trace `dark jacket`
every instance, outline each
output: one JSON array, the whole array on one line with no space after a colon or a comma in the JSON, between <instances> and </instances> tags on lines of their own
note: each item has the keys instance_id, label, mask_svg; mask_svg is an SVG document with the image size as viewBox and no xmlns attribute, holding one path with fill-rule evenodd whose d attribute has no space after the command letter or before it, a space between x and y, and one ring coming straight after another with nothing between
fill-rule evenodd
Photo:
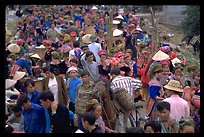
<instances>
[{"instance_id":1,"label":"dark jacket","mask_svg":"<svg viewBox=\"0 0 204 137\"><path fill-rule=\"evenodd\" d=\"M95 128L90 132L87 130L85 133L103 133L98 125L96 125L96 128Z\"/></svg>"},{"instance_id":2,"label":"dark jacket","mask_svg":"<svg viewBox=\"0 0 204 137\"><path fill-rule=\"evenodd\" d=\"M63 104L61 104L59 103L55 114L52 115L51 107L49 110L48 109L51 121L51 125L53 125L52 132L53 133L71 133L70 126L69 111L67 107Z\"/></svg>"},{"instance_id":3,"label":"dark jacket","mask_svg":"<svg viewBox=\"0 0 204 137\"><path fill-rule=\"evenodd\" d=\"M59 103L61 103L67 105L68 97L68 90L66 88L63 77L59 76L55 76L58 84L58 97ZM43 91L49 90L48 89L48 87L49 77L47 77L43 79L43 85L42 83L43 87Z\"/></svg>"}]
</instances>

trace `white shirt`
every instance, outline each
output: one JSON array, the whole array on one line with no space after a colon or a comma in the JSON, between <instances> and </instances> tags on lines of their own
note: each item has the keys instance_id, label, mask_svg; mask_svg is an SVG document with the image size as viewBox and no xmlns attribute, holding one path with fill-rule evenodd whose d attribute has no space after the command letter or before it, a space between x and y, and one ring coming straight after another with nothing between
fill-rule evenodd
<instances>
[{"instance_id":1,"label":"white shirt","mask_svg":"<svg viewBox=\"0 0 204 137\"><path fill-rule=\"evenodd\" d=\"M94 42L92 42L92 43L88 45L89 49L89 51L93 52L94 55L96 59L96 62L99 63L100 61L100 56L98 54L99 51L102 50L101 44Z\"/></svg>"},{"instance_id":2,"label":"white shirt","mask_svg":"<svg viewBox=\"0 0 204 137\"><path fill-rule=\"evenodd\" d=\"M53 93L55 101L59 102L58 101L58 84L56 79L55 76L52 80L52 78L49 78L48 86L49 90Z\"/></svg>"}]
</instances>

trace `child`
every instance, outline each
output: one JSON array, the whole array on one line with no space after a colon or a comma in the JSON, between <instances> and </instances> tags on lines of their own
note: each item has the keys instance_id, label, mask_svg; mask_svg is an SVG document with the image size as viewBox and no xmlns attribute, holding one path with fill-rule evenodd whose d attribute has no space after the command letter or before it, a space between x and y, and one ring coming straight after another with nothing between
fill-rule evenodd
<instances>
[{"instance_id":1,"label":"child","mask_svg":"<svg viewBox=\"0 0 204 137\"><path fill-rule=\"evenodd\" d=\"M66 81L67 85L66 83L67 86L69 97L70 98L69 109L70 110L74 113L75 113L75 101L77 89L78 84L80 84L82 82L80 78L77 77L77 75L78 71L76 67L73 66L69 68L68 71L69 74L71 78Z\"/></svg>"},{"instance_id":2,"label":"child","mask_svg":"<svg viewBox=\"0 0 204 137\"><path fill-rule=\"evenodd\" d=\"M144 129L146 132L147 133L161 133L162 128L160 123L157 121L149 121L149 122L145 124Z\"/></svg>"},{"instance_id":3,"label":"child","mask_svg":"<svg viewBox=\"0 0 204 137\"><path fill-rule=\"evenodd\" d=\"M175 121L171 119L170 118L170 104L168 102L162 101L164 102L160 102L157 106L157 108L159 112L159 123L160 123L162 128L161 133L177 133L178 131L178 129Z\"/></svg>"},{"instance_id":4,"label":"child","mask_svg":"<svg viewBox=\"0 0 204 137\"><path fill-rule=\"evenodd\" d=\"M194 127L194 123L193 119L189 118L185 118L187 119L181 119L179 122L180 133L194 133L195 131Z\"/></svg>"}]
</instances>

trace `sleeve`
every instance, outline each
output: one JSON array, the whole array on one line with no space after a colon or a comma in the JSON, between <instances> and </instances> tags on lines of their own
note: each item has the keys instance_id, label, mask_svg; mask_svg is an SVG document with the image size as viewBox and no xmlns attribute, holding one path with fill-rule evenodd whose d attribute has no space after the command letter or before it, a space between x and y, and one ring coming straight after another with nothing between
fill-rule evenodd
<instances>
[{"instance_id":1,"label":"sleeve","mask_svg":"<svg viewBox=\"0 0 204 137\"><path fill-rule=\"evenodd\" d=\"M45 133L46 125L45 111L45 109L41 107L39 110L39 113L41 120L39 121L41 125L40 132L41 133Z\"/></svg>"},{"instance_id":2,"label":"sleeve","mask_svg":"<svg viewBox=\"0 0 204 137\"><path fill-rule=\"evenodd\" d=\"M68 94L65 83L64 84L64 80L63 77L60 77L61 82L62 84L62 88L63 88L62 92L64 92L65 98L65 102L69 101L68 100Z\"/></svg>"},{"instance_id":3,"label":"sleeve","mask_svg":"<svg viewBox=\"0 0 204 137\"><path fill-rule=\"evenodd\" d=\"M148 91L149 94L151 98L156 99L157 96L159 96L159 91L161 87L157 86L149 86Z\"/></svg>"},{"instance_id":4,"label":"sleeve","mask_svg":"<svg viewBox=\"0 0 204 137\"><path fill-rule=\"evenodd\" d=\"M133 89L134 91L138 89L141 89L142 85L140 80L133 78L132 79Z\"/></svg>"},{"instance_id":5,"label":"sleeve","mask_svg":"<svg viewBox=\"0 0 204 137\"><path fill-rule=\"evenodd\" d=\"M133 72L135 78L137 75L137 67L136 62L133 66Z\"/></svg>"},{"instance_id":6,"label":"sleeve","mask_svg":"<svg viewBox=\"0 0 204 137\"><path fill-rule=\"evenodd\" d=\"M30 66L28 62L24 60L24 65L29 75L32 75L32 71L30 70Z\"/></svg>"},{"instance_id":7,"label":"sleeve","mask_svg":"<svg viewBox=\"0 0 204 137\"><path fill-rule=\"evenodd\" d=\"M5 122L9 122L15 119L17 117L13 114L10 116L9 116L7 121Z\"/></svg>"},{"instance_id":8,"label":"sleeve","mask_svg":"<svg viewBox=\"0 0 204 137\"><path fill-rule=\"evenodd\" d=\"M21 113L21 118L19 124L19 129L20 131L24 131L24 118L22 114Z\"/></svg>"}]
</instances>

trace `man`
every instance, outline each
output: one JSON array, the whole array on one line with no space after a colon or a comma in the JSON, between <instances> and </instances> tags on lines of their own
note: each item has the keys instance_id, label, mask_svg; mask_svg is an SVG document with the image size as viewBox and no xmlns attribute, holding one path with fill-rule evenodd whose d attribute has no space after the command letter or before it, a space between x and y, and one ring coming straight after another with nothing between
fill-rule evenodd
<instances>
[{"instance_id":1,"label":"man","mask_svg":"<svg viewBox=\"0 0 204 137\"><path fill-rule=\"evenodd\" d=\"M40 105L42 104L40 102L38 96L40 92L41 91L36 90L35 87L35 82L31 79L27 79L25 83L24 84L25 89L26 87L26 92L25 93L29 98L32 103Z\"/></svg>"},{"instance_id":2,"label":"man","mask_svg":"<svg viewBox=\"0 0 204 137\"><path fill-rule=\"evenodd\" d=\"M112 69L110 73L112 78L111 87L112 90L119 88L120 89L126 89L131 96L133 96L134 91L135 91L139 88L141 88L141 81L134 79L130 77L125 77L120 75L120 73L121 73L119 68L115 68L113 69ZM116 125L115 129L117 133L124 133L126 132L127 122L129 114L129 112L125 112L121 111L119 113L118 119L117 117Z\"/></svg>"},{"instance_id":3,"label":"man","mask_svg":"<svg viewBox=\"0 0 204 137\"><path fill-rule=\"evenodd\" d=\"M169 102L171 107L170 110L170 117L175 120L178 121L183 117L184 118L189 117L190 115L190 109L187 101L180 97L179 94L183 92L182 86L181 85L179 81L175 80L170 80L167 85L164 86L164 88L166 88L171 94L171 96L163 100L164 101Z\"/></svg>"},{"instance_id":4,"label":"man","mask_svg":"<svg viewBox=\"0 0 204 137\"><path fill-rule=\"evenodd\" d=\"M97 63L101 62L100 61L100 56L98 54L100 50L102 50L101 44L97 43L96 44L97 38L95 35L91 35L93 36L90 36L91 44L88 45L89 49L89 51L93 52Z\"/></svg>"},{"instance_id":5,"label":"man","mask_svg":"<svg viewBox=\"0 0 204 137\"><path fill-rule=\"evenodd\" d=\"M52 41L52 43L55 43L56 41L56 39L58 35L57 31L55 29L55 23L53 23L55 22L51 23L51 27L47 32L47 39Z\"/></svg>"},{"instance_id":6,"label":"man","mask_svg":"<svg viewBox=\"0 0 204 137\"><path fill-rule=\"evenodd\" d=\"M84 114L83 113L82 120L83 126L87 131L84 133L102 133L102 132L99 126L97 125L95 125L96 119L96 117L93 112L88 112Z\"/></svg>"},{"instance_id":7,"label":"man","mask_svg":"<svg viewBox=\"0 0 204 137\"><path fill-rule=\"evenodd\" d=\"M48 109L49 114L51 122L51 132L54 133L71 133L70 128L69 112L68 108L63 104L59 103L54 100L54 96L52 92L48 90L40 93L39 98L41 103L44 108Z\"/></svg>"},{"instance_id":8,"label":"man","mask_svg":"<svg viewBox=\"0 0 204 137\"><path fill-rule=\"evenodd\" d=\"M45 118L45 112L44 108L37 104L31 103L30 99L25 95L24 94L18 99L17 104L23 108L22 113L24 117L24 131L27 133L45 133L45 123L46 125Z\"/></svg>"}]
</instances>

